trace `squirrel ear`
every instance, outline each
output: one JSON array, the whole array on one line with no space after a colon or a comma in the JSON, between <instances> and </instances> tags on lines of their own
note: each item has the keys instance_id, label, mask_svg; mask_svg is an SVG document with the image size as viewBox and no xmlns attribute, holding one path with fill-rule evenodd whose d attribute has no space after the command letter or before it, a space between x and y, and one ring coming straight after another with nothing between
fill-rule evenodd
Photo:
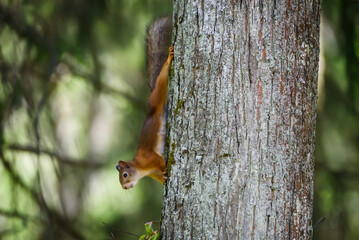
<instances>
[{"instance_id":1,"label":"squirrel ear","mask_svg":"<svg viewBox=\"0 0 359 240\"><path fill-rule=\"evenodd\" d=\"M120 166L118 168L124 168L126 166L126 162L121 160L119 161L117 166ZM116 168L117 168L117 167Z\"/></svg>"},{"instance_id":2,"label":"squirrel ear","mask_svg":"<svg viewBox=\"0 0 359 240\"><path fill-rule=\"evenodd\" d=\"M117 172L118 170L120 172L121 167L119 166L121 165L116 165Z\"/></svg>"}]
</instances>

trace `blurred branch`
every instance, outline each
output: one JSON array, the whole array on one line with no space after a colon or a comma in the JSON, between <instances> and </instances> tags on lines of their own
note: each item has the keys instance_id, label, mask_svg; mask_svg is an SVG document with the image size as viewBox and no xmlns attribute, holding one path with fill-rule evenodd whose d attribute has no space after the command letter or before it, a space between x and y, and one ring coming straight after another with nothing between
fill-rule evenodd
<instances>
[{"instance_id":1,"label":"blurred branch","mask_svg":"<svg viewBox=\"0 0 359 240\"><path fill-rule=\"evenodd\" d=\"M8 149L16 151L20 151L32 153L37 154L39 150L39 154L44 154L54 158L60 162L64 164L65 164L76 167L99 168L103 166L103 164L95 162L87 161L82 159L78 159L66 156L64 156L60 154L47 149L37 149L37 147L31 146L26 146L15 144L11 144L4 146Z\"/></svg>"},{"instance_id":2,"label":"blurred branch","mask_svg":"<svg viewBox=\"0 0 359 240\"><path fill-rule=\"evenodd\" d=\"M125 98L129 101L139 109L142 109L146 111L146 103L145 103L139 99L132 96L133 95L128 94L123 91L104 85L103 88L103 92L107 93L108 94L113 94L121 96Z\"/></svg>"},{"instance_id":3,"label":"blurred branch","mask_svg":"<svg viewBox=\"0 0 359 240\"><path fill-rule=\"evenodd\" d=\"M107 94L111 94L123 97L137 108L142 110L146 110L146 103L135 97L123 91L114 88L103 83L101 83L101 91ZM99 80L96 80L97 77L91 74L88 74L83 72L75 67L74 64L70 63L70 61L63 61L69 68L72 74L73 74L83 79L88 79L92 82L99 82Z\"/></svg>"},{"instance_id":4,"label":"blurred branch","mask_svg":"<svg viewBox=\"0 0 359 240\"><path fill-rule=\"evenodd\" d=\"M50 64L49 71L45 80L45 84L40 101L39 101L33 123L36 140L36 152L39 156L40 152L40 139L39 124L39 120L41 112L45 105L49 97L56 88L57 82L55 81L51 81L51 77L55 70L58 62L58 57L56 51L55 42L53 38L50 39L52 40L48 42L49 48L49 55L51 56L51 60ZM38 175L38 179L40 179L39 177Z\"/></svg>"},{"instance_id":5,"label":"blurred branch","mask_svg":"<svg viewBox=\"0 0 359 240\"><path fill-rule=\"evenodd\" d=\"M23 16L14 10L4 6L0 4L0 20L4 22L18 33L18 35L26 39L35 44L43 49L44 45L49 52L51 57L51 64L50 71L47 78L49 79L45 82L49 82L50 77L53 72L57 62L56 50L54 45L54 41L51 41L51 39L46 38L39 32L34 28L26 23ZM124 97L126 99L138 108L141 109L146 109L146 103L131 95L127 93L120 90L114 89L109 86L107 86L100 82L100 80L98 76L87 75L76 71L74 67L67 63L71 70L74 74L84 78L89 79L94 82L96 87L101 83L101 87L100 87L105 93L114 94ZM38 117L48 97L49 93L46 92L46 87L44 92L39 104L37 113L35 117L35 128L37 128L38 123ZM99 63L96 57L96 52L92 52L95 64L95 74L99 76Z\"/></svg>"},{"instance_id":6,"label":"blurred branch","mask_svg":"<svg viewBox=\"0 0 359 240\"><path fill-rule=\"evenodd\" d=\"M32 220L36 220L38 219L34 217L23 213L21 213L15 210L15 211L6 210L2 209L0 209L0 215L5 217L18 218L24 221L24 222L30 219Z\"/></svg>"},{"instance_id":7,"label":"blurred branch","mask_svg":"<svg viewBox=\"0 0 359 240\"><path fill-rule=\"evenodd\" d=\"M105 222L101 222L106 226L107 229L111 231L112 230L127 234L133 236L137 238L140 238L141 236L131 232L126 231L116 228L112 228L107 224ZM111 239L115 239L115 237L113 233L111 232L110 231L111 237Z\"/></svg>"},{"instance_id":8,"label":"blurred branch","mask_svg":"<svg viewBox=\"0 0 359 240\"><path fill-rule=\"evenodd\" d=\"M15 182L22 188L28 192L29 192L32 197L33 198L37 200L37 195L35 191L30 187L25 184L25 183L17 173L12 167L11 165L5 158L2 151L0 149L0 159L3 164L5 169L10 175Z\"/></svg>"},{"instance_id":9,"label":"blurred branch","mask_svg":"<svg viewBox=\"0 0 359 240\"><path fill-rule=\"evenodd\" d=\"M40 48L45 48L48 52L51 59L50 64L50 68L45 80L45 84L42 96L38 104L36 113L34 117L34 128L36 140L36 145L39 146L40 138L39 130L38 126L39 118L41 112L47 100L51 93L49 85L51 85L51 76L55 69L58 61L55 44L54 38L50 36L51 37L46 37L43 35L33 27L25 22L24 16L18 12L8 7L6 7L0 4L0 20L7 24L10 27L21 37L27 39L31 43L35 44Z\"/></svg>"},{"instance_id":10,"label":"blurred branch","mask_svg":"<svg viewBox=\"0 0 359 240\"><path fill-rule=\"evenodd\" d=\"M31 198L37 203L39 208L44 210L48 217L48 221L47 224L51 226L52 226L51 221L50 212L44 199L42 195L38 194L35 190L26 184L25 183L18 173L14 170L9 161L6 160L2 150L0 150L0 159L3 164L5 169L15 183L17 184L23 189L30 194Z\"/></svg>"},{"instance_id":11,"label":"blurred branch","mask_svg":"<svg viewBox=\"0 0 359 240\"><path fill-rule=\"evenodd\" d=\"M17 12L12 9L11 9L0 4L0 20L7 24L10 27L16 31L18 35L29 40L31 42L42 47L42 44L45 42L43 37L41 33L40 33L33 27L25 23L24 17Z\"/></svg>"},{"instance_id":12,"label":"blurred branch","mask_svg":"<svg viewBox=\"0 0 359 240\"><path fill-rule=\"evenodd\" d=\"M29 193L33 201L36 202L40 209L42 209L48 217L48 222L44 221L47 225L51 224L51 226L57 226L63 230L75 239L81 240L85 238L70 224L72 223L62 217L59 213L54 210L49 208L46 203L44 197L29 186L25 184L23 180L15 170L14 170L9 161L6 160L4 154L0 148L0 161L4 166L5 169L12 179L16 183L27 192Z\"/></svg>"},{"instance_id":13,"label":"blurred branch","mask_svg":"<svg viewBox=\"0 0 359 240\"><path fill-rule=\"evenodd\" d=\"M318 225L327 220L326 219L325 217L321 217L318 221L313 228L313 232L318 226Z\"/></svg>"}]
</instances>

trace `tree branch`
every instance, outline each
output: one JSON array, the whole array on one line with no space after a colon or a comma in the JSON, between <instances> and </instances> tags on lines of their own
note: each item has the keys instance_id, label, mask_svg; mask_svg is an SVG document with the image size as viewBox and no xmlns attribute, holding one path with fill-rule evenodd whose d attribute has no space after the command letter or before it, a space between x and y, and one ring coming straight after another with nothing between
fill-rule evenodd
<instances>
[{"instance_id":1,"label":"tree branch","mask_svg":"<svg viewBox=\"0 0 359 240\"><path fill-rule=\"evenodd\" d=\"M37 154L39 149L39 154L44 154L54 158L58 161L64 164L70 165L76 167L98 168L102 167L104 165L103 164L95 162L87 161L82 159L78 159L66 156L60 154L47 149L42 149L44 148L37 149L36 147L32 146L26 146L15 144L9 144L11 145L6 145L5 148L10 150L28 152L30 153Z\"/></svg>"}]
</instances>

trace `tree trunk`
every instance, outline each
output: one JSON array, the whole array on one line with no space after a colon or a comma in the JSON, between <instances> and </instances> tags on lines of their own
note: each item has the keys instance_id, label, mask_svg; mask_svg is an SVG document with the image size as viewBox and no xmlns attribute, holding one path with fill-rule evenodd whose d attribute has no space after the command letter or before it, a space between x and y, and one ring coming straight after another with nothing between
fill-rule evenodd
<instances>
[{"instance_id":1,"label":"tree trunk","mask_svg":"<svg viewBox=\"0 0 359 240\"><path fill-rule=\"evenodd\" d=\"M252 1L176 0L174 4L174 30L173 37L175 45L174 72L170 83L167 143L167 153L169 176L165 186L161 229L162 239L310 239L312 235L312 226L314 151L319 45L320 0Z\"/></svg>"}]
</instances>

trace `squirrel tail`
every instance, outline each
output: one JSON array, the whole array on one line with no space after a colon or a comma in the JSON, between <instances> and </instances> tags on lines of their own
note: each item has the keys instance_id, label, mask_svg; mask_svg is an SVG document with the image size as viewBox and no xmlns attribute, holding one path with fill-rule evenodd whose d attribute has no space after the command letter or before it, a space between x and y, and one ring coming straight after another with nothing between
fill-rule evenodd
<instances>
[{"instance_id":1,"label":"squirrel tail","mask_svg":"<svg viewBox=\"0 0 359 240\"><path fill-rule=\"evenodd\" d=\"M170 17L164 17L157 20L150 25L147 30L147 66L148 84L151 91L152 91L155 85L156 80L162 68L162 67L168 56L168 47L170 46L171 42L172 25L172 21Z\"/></svg>"}]
</instances>

